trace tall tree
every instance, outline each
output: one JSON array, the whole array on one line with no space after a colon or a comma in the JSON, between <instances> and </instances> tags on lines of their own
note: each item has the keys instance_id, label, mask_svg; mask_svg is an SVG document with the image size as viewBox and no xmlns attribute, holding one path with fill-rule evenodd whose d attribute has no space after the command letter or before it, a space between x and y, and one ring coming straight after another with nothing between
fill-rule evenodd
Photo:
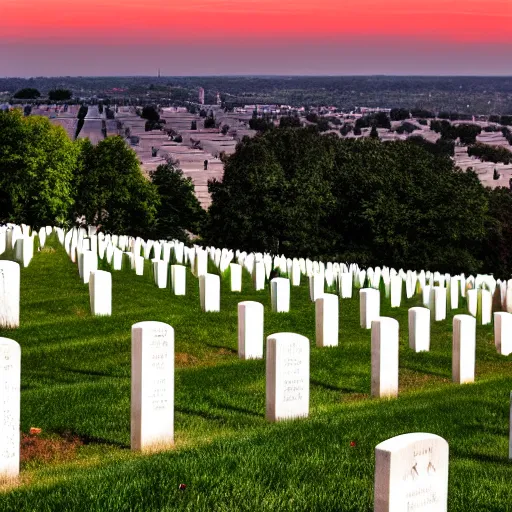
<instances>
[{"instance_id":1,"label":"tall tree","mask_svg":"<svg viewBox=\"0 0 512 512\"><path fill-rule=\"evenodd\" d=\"M86 142L82 147L82 157L79 169L81 174L77 179L78 189L76 211L77 216L84 216L87 223L101 225L105 231L116 233L129 233L135 235L147 236L147 231L153 227L156 213L159 203L159 197L155 186L143 176L136 153L128 147L119 135L102 140L95 147Z\"/></svg>"},{"instance_id":2,"label":"tall tree","mask_svg":"<svg viewBox=\"0 0 512 512\"><path fill-rule=\"evenodd\" d=\"M73 178L79 155L79 146L70 140L63 128L55 126L45 117L35 116L24 117L21 112L16 110L9 112L0 112L0 220L39 226L50 224L63 225L67 220L74 201Z\"/></svg>"},{"instance_id":3,"label":"tall tree","mask_svg":"<svg viewBox=\"0 0 512 512\"><path fill-rule=\"evenodd\" d=\"M156 215L156 222L152 230L152 236L159 239L176 239L188 242L189 237L188 233L199 234L206 217L206 212L201 206L195 194L192 179L184 176L182 170L169 163L158 166L156 170L150 172L151 181L155 185L160 196L160 203Z\"/></svg>"}]
</instances>

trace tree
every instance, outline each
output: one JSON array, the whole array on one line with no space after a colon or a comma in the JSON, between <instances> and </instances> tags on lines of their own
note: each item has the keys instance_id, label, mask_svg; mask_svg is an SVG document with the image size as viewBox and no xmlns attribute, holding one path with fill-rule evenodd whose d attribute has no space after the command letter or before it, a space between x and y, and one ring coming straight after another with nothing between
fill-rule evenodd
<instances>
[{"instance_id":1,"label":"tree","mask_svg":"<svg viewBox=\"0 0 512 512\"><path fill-rule=\"evenodd\" d=\"M158 111L154 105L146 105L148 106L144 106L141 113L141 117L149 121L153 122L157 122L160 120L160 116L158 112Z\"/></svg>"},{"instance_id":2,"label":"tree","mask_svg":"<svg viewBox=\"0 0 512 512\"><path fill-rule=\"evenodd\" d=\"M280 118L280 122L279 124L280 128L294 127L296 128L301 127L301 122L299 117L297 116L284 116Z\"/></svg>"},{"instance_id":3,"label":"tree","mask_svg":"<svg viewBox=\"0 0 512 512\"><path fill-rule=\"evenodd\" d=\"M230 126L226 124L225 123L222 127L221 132L223 135L227 135L228 132L230 128Z\"/></svg>"},{"instance_id":4,"label":"tree","mask_svg":"<svg viewBox=\"0 0 512 512\"><path fill-rule=\"evenodd\" d=\"M151 231L153 237L157 239L176 239L187 242L189 238L187 232L198 234L206 218L206 212L201 206L195 194L192 180L184 176L182 171L170 163L158 166L156 170L150 172L151 181L155 185L160 196L160 203L156 215L156 222Z\"/></svg>"},{"instance_id":5,"label":"tree","mask_svg":"<svg viewBox=\"0 0 512 512\"><path fill-rule=\"evenodd\" d=\"M33 88L23 88L15 93L13 97L16 99L35 99L40 98L41 94L37 89Z\"/></svg>"},{"instance_id":6,"label":"tree","mask_svg":"<svg viewBox=\"0 0 512 512\"><path fill-rule=\"evenodd\" d=\"M89 141L83 143L81 159L76 179L77 191L75 212L77 217L84 216L87 223L101 225L105 231L116 233L129 233L135 236L147 236L147 231L153 227L159 202L158 194L155 186L143 176L136 153L128 147L119 135L101 140L96 146L92 146Z\"/></svg>"},{"instance_id":7,"label":"tree","mask_svg":"<svg viewBox=\"0 0 512 512\"><path fill-rule=\"evenodd\" d=\"M79 146L70 140L63 128L52 125L48 118L37 116L23 117L23 113L16 111L0 112L0 197L0 222L26 223L33 226L56 225L63 225L67 220L74 201L73 178L79 155Z\"/></svg>"},{"instance_id":8,"label":"tree","mask_svg":"<svg viewBox=\"0 0 512 512\"><path fill-rule=\"evenodd\" d=\"M379 136L378 131L376 126L374 125L371 130L370 133L370 138L377 139L379 139Z\"/></svg>"},{"instance_id":9,"label":"tree","mask_svg":"<svg viewBox=\"0 0 512 512\"><path fill-rule=\"evenodd\" d=\"M204 123L204 128L207 129L215 128L215 119L212 112L209 116L205 118Z\"/></svg>"},{"instance_id":10,"label":"tree","mask_svg":"<svg viewBox=\"0 0 512 512\"><path fill-rule=\"evenodd\" d=\"M407 109L399 108L392 108L390 112L390 116L391 120L396 121L400 121L408 119L410 118L409 112Z\"/></svg>"},{"instance_id":11,"label":"tree","mask_svg":"<svg viewBox=\"0 0 512 512\"><path fill-rule=\"evenodd\" d=\"M197 121L195 120L194 119L191 123L191 130L197 130Z\"/></svg>"},{"instance_id":12,"label":"tree","mask_svg":"<svg viewBox=\"0 0 512 512\"><path fill-rule=\"evenodd\" d=\"M209 218L204 235L205 241L232 248L241 248L254 251L266 251L304 256L330 252L333 240L328 234L327 214L333 206L333 197L326 174L332 169L332 154L326 149L332 136L321 136L316 129L283 128L266 132L253 138L245 137L237 146L236 153L225 160L225 170L222 182L215 180L209 181L209 190L212 195L212 204L209 210Z\"/></svg>"},{"instance_id":13,"label":"tree","mask_svg":"<svg viewBox=\"0 0 512 512\"><path fill-rule=\"evenodd\" d=\"M225 174L222 182L214 180L208 183L213 199L204 236L206 243L216 243L227 247L297 256L308 256L369 265L385 265L405 268L438 270L444 272L478 272L482 266L480 251L484 239L488 200L486 191L473 171L461 172L446 155L433 154L417 144L405 141L383 142L371 138L341 139L334 135L320 135L316 129L281 129L268 131L251 139L245 137L225 163Z\"/></svg>"},{"instance_id":14,"label":"tree","mask_svg":"<svg viewBox=\"0 0 512 512\"><path fill-rule=\"evenodd\" d=\"M66 101L71 99L72 97L72 92L66 89L55 89L50 91L48 95L50 101Z\"/></svg>"},{"instance_id":15,"label":"tree","mask_svg":"<svg viewBox=\"0 0 512 512\"><path fill-rule=\"evenodd\" d=\"M274 128L274 124L268 116L261 117L253 116L249 121L249 126L250 128L259 132L265 132Z\"/></svg>"}]
</instances>

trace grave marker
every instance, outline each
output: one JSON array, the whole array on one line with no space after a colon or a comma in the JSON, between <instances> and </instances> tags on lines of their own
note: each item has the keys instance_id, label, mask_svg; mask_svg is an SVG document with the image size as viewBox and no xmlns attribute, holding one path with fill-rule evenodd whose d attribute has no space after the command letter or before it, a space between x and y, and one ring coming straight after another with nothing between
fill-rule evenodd
<instances>
[{"instance_id":1,"label":"grave marker","mask_svg":"<svg viewBox=\"0 0 512 512\"><path fill-rule=\"evenodd\" d=\"M240 359L263 359L264 328L264 308L262 304L252 301L245 301L238 304L238 354Z\"/></svg>"},{"instance_id":2,"label":"grave marker","mask_svg":"<svg viewBox=\"0 0 512 512\"><path fill-rule=\"evenodd\" d=\"M430 311L428 308L420 307L414 307L409 309L408 314L409 342L409 347L416 352L429 351L430 345Z\"/></svg>"},{"instance_id":3,"label":"grave marker","mask_svg":"<svg viewBox=\"0 0 512 512\"><path fill-rule=\"evenodd\" d=\"M303 417L307 417L309 413L309 370L310 364L309 355L310 351L309 340L304 336L293 333L276 333L267 337L266 364L266 419L272 422Z\"/></svg>"},{"instance_id":4,"label":"grave marker","mask_svg":"<svg viewBox=\"0 0 512 512\"><path fill-rule=\"evenodd\" d=\"M20 460L20 386L21 364L21 352L20 345L14 340L0 337L0 387L1 391L0 412L0 482L11 482L19 476Z\"/></svg>"},{"instance_id":5,"label":"grave marker","mask_svg":"<svg viewBox=\"0 0 512 512\"><path fill-rule=\"evenodd\" d=\"M90 273L89 286L91 313L95 316L111 316L112 312L112 277L109 271L96 270Z\"/></svg>"},{"instance_id":6,"label":"grave marker","mask_svg":"<svg viewBox=\"0 0 512 512\"><path fill-rule=\"evenodd\" d=\"M399 324L396 319L384 317L372 321L371 328L371 396L379 398L385 398L396 397L398 394L398 376L399 354Z\"/></svg>"},{"instance_id":7,"label":"grave marker","mask_svg":"<svg viewBox=\"0 0 512 512\"><path fill-rule=\"evenodd\" d=\"M172 327L162 322L147 321L132 325L131 384L131 449L141 451L156 451L168 449L174 445L174 331Z\"/></svg>"},{"instance_id":8,"label":"grave marker","mask_svg":"<svg viewBox=\"0 0 512 512\"><path fill-rule=\"evenodd\" d=\"M453 335L452 358L452 380L456 383L461 384L474 382L475 364L476 336L476 319L469 315L455 315L453 319Z\"/></svg>"},{"instance_id":9,"label":"grave marker","mask_svg":"<svg viewBox=\"0 0 512 512\"><path fill-rule=\"evenodd\" d=\"M339 330L339 300L337 295L333 294L324 294L315 301L316 331L316 346L319 347L338 346Z\"/></svg>"},{"instance_id":10,"label":"grave marker","mask_svg":"<svg viewBox=\"0 0 512 512\"><path fill-rule=\"evenodd\" d=\"M412 511L431 512L446 512L448 499L448 474L449 448L446 440L434 434L426 433L410 433L397 436L380 443L375 449L375 473L374 512L408 512Z\"/></svg>"},{"instance_id":11,"label":"grave marker","mask_svg":"<svg viewBox=\"0 0 512 512\"><path fill-rule=\"evenodd\" d=\"M19 327L20 321L20 266L18 263L6 260L0 260L0 328L14 328Z\"/></svg>"},{"instance_id":12,"label":"grave marker","mask_svg":"<svg viewBox=\"0 0 512 512\"><path fill-rule=\"evenodd\" d=\"M380 291L370 288L360 290L360 324L363 329L370 329L372 326L372 321L380 317Z\"/></svg>"}]
</instances>

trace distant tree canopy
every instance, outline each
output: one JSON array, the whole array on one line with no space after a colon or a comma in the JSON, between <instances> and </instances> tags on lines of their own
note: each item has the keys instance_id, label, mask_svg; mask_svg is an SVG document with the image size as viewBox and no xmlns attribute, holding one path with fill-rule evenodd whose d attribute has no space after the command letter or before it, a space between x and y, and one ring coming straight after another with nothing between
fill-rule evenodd
<instances>
[{"instance_id":1,"label":"distant tree canopy","mask_svg":"<svg viewBox=\"0 0 512 512\"><path fill-rule=\"evenodd\" d=\"M23 88L15 93L13 97L16 99L35 99L40 98L41 94L37 89L33 88Z\"/></svg>"},{"instance_id":2,"label":"distant tree canopy","mask_svg":"<svg viewBox=\"0 0 512 512\"><path fill-rule=\"evenodd\" d=\"M212 196L209 219L204 234L207 242L226 247L286 254L292 256L326 257L343 261L355 261L365 265L391 265L397 267L457 272L477 272L484 264L479 253L485 234L488 203L486 191L473 171L461 172L447 156L435 154L414 143L405 141L385 142L369 139L340 139L334 135L325 136L312 129L281 129L269 131L252 139L244 138L233 155L226 160L223 182L211 181L208 186Z\"/></svg>"},{"instance_id":3,"label":"distant tree canopy","mask_svg":"<svg viewBox=\"0 0 512 512\"><path fill-rule=\"evenodd\" d=\"M274 124L269 116L265 116L261 117L253 116L249 121L249 127L254 130L261 132L265 132L274 128Z\"/></svg>"},{"instance_id":4,"label":"distant tree canopy","mask_svg":"<svg viewBox=\"0 0 512 512\"><path fill-rule=\"evenodd\" d=\"M477 143L468 147L468 155L476 157L483 161L489 161L495 163L501 163L508 164L512 163L512 152L506 148L501 146L493 146L481 143Z\"/></svg>"},{"instance_id":5,"label":"distant tree canopy","mask_svg":"<svg viewBox=\"0 0 512 512\"><path fill-rule=\"evenodd\" d=\"M194 187L191 178L186 178L181 170L174 167L172 163L158 166L156 170L150 172L151 181L156 187L160 197L160 204L157 209L156 221L151 230L152 236L157 239L177 239L183 241L189 241L188 232L195 234L199 233L206 217L206 213L201 206L194 192Z\"/></svg>"},{"instance_id":6,"label":"distant tree canopy","mask_svg":"<svg viewBox=\"0 0 512 512\"><path fill-rule=\"evenodd\" d=\"M444 139L453 140L460 139L461 143L466 145L475 144L477 136L481 133L482 129L479 125L463 123L461 124L452 124L447 120L432 120L430 124L430 128L437 133L441 133L441 137Z\"/></svg>"},{"instance_id":7,"label":"distant tree canopy","mask_svg":"<svg viewBox=\"0 0 512 512\"><path fill-rule=\"evenodd\" d=\"M54 89L49 92L48 96L50 101L66 101L71 99L72 97L72 93L70 90L64 89Z\"/></svg>"},{"instance_id":8,"label":"distant tree canopy","mask_svg":"<svg viewBox=\"0 0 512 512\"><path fill-rule=\"evenodd\" d=\"M400 121L404 120L409 119L410 115L409 111L408 109L398 108L392 108L390 112L390 117L392 121Z\"/></svg>"},{"instance_id":9,"label":"distant tree canopy","mask_svg":"<svg viewBox=\"0 0 512 512\"><path fill-rule=\"evenodd\" d=\"M302 125L300 118L297 116L282 116L280 119L279 127L282 128L294 128L301 127Z\"/></svg>"},{"instance_id":10,"label":"distant tree canopy","mask_svg":"<svg viewBox=\"0 0 512 512\"><path fill-rule=\"evenodd\" d=\"M160 120L160 116L157 109L154 105L146 105L148 106L144 106L141 113L141 117L149 121L153 122L157 122Z\"/></svg>"},{"instance_id":11,"label":"distant tree canopy","mask_svg":"<svg viewBox=\"0 0 512 512\"><path fill-rule=\"evenodd\" d=\"M204 119L204 128L207 129L215 128L216 124L215 119L212 112L209 116Z\"/></svg>"}]
</instances>

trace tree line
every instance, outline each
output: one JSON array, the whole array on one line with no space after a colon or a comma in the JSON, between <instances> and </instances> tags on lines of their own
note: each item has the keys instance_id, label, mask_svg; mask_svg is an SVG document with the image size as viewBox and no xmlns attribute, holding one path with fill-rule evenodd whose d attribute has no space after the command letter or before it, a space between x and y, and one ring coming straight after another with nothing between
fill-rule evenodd
<instances>
[{"instance_id":1,"label":"tree line","mask_svg":"<svg viewBox=\"0 0 512 512\"><path fill-rule=\"evenodd\" d=\"M497 277L509 278L512 270L512 193L506 188L489 189L483 186L473 170L463 171L456 167L444 146L453 142L444 140L432 143L414 135L405 141L383 142L376 138L341 139L335 134L322 135L315 127L270 129L253 138L245 137L239 143L234 154L224 159L225 169L222 181L212 180L208 184L213 204L205 213L194 194L193 185L172 162L160 166L147 177L143 175L135 152L129 148L122 137L108 137L93 146L88 139L71 140L62 128L53 125L44 117L24 117L20 111L0 113L0 222L26 223L36 227L52 224L67 226L82 223L98 224L104 231L158 238L187 240L190 233L199 235L202 243L229 248L358 263L369 266L381 265L455 273L491 272Z\"/></svg>"},{"instance_id":2,"label":"tree line","mask_svg":"<svg viewBox=\"0 0 512 512\"><path fill-rule=\"evenodd\" d=\"M94 146L88 139L71 140L63 128L53 125L46 117L34 116L24 117L20 111L0 112L0 222L24 223L37 227L48 225L70 226L83 223L100 225L105 232L188 240L189 233L197 233L206 214L195 197L193 185L172 162L160 166L150 174L149 180L143 175L136 153L129 148L121 136L107 137Z\"/></svg>"}]
</instances>

